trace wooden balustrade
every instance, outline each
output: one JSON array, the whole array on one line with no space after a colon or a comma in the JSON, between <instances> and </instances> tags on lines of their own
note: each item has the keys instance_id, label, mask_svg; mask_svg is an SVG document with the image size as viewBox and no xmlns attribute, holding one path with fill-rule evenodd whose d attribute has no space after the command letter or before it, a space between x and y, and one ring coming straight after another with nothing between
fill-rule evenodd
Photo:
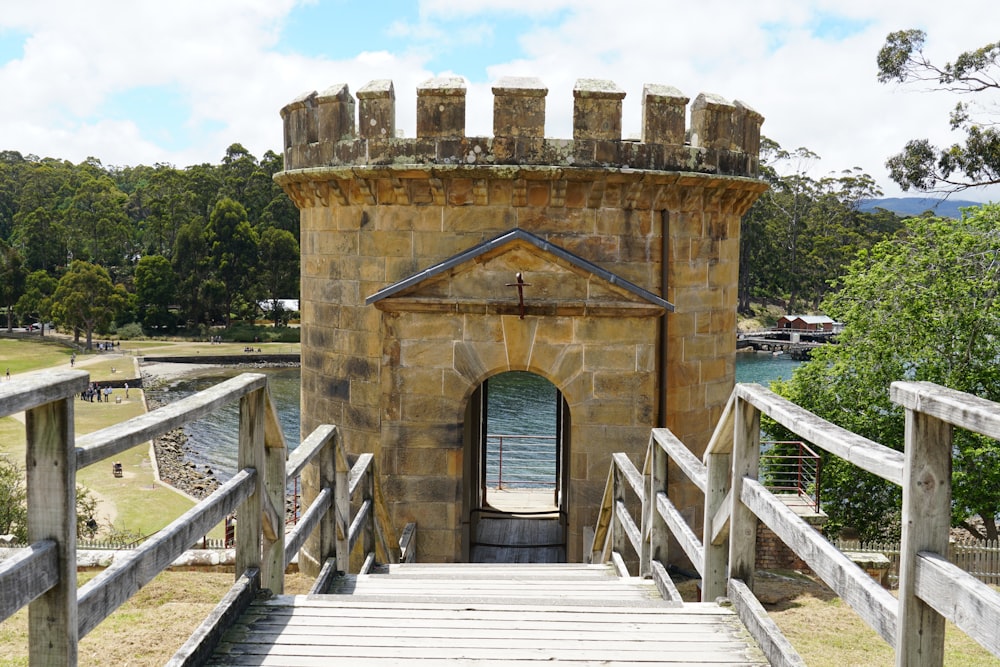
<instances>
[{"instance_id":1,"label":"wooden balustrade","mask_svg":"<svg viewBox=\"0 0 1000 667\"><path fill-rule=\"evenodd\" d=\"M405 543L396 542L382 502L372 455L364 454L350 467L335 426L319 426L290 457L264 375L247 373L146 414L75 439L73 425L73 402L90 381L86 371L70 370L29 374L0 385L0 417L25 411L29 547L0 564L0 622L28 604L30 665L76 665L78 641L231 512L237 511L236 546L236 585L169 664L198 664L221 634L225 620L241 613L261 588L282 594L286 567L312 532L317 530L324 557L336 558L337 569L348 571L351 551L360 539L364 569L376 562L398 562L401 549L412 562L415 525L404 530ZM239 405L238 470L234 477L146 542L77 590L75 490L78 469L105 460L237 401ZM285 485L311 463L320 467L320 492L291 532L285 535ZM360 510L352 517L351 502L357 495Z\"/></svg>"},{"instance_id":2,"label":"wooden balustrade","mask_svg":"<svg viewBox=\"0 0 1000 667\"><path fill-rule=\"evenodd\" d=\"M677 595L667 572L669 538L673 538L702 577L702 599L728 598L773 665L804 665L752 594L757 520L769 528L895 649L897 665L938 666L943 662L944 620L950 621L996 656L1000 657L1000 594L946 560L950 522L952 428L959 427L1000 440L1000 405L929 383L899 381L891 386L891 399L906 409L905 452L890 449L828 422L760 386L737 384L700 462L668 429L653 429L641 480L637 483L634 465L622 454L614 455L595 535L593 559L623 563L627 546L640 556L639 575L653 578L667 600ZM810 443L903 487L903 503L899 597L893 596L757 481L761 414L766 415ZM704 494L703 537L699 539L668 497L667 459ZM628 514L623 492L630 487L642 506L640 537L635 539L635 520Z\"/></svg>"}]
</instances>

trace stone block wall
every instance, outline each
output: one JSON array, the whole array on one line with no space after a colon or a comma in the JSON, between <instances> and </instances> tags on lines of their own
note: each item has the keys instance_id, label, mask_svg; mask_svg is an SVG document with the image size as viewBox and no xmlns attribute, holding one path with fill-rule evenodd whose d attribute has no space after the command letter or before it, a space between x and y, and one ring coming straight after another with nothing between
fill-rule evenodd
<instances>
[{"instance_id":1,"label":"stone block wall","mask_svg":"<svg viewBox=\"0 0 1000 667\"><path fill-rule=\"evenodd\" d=\"M735 352L736 291L740 217L767 186L756 178L760 116L747 107L700 95L689 133L684 124L686 97L665 86L645 86L643 142L621 141L621 100L624 95L612 82L580 80L574 93L574 138L568 141L543 138L546 89L535 79L502 80L494 88L494 138L464 137L464 87L458 79L428 81L417 90L418 138L396 139L392 82L372 82L358 92L358 131L354 134L354 103L345 86L301 97L284 108L286 170L275 177L301 210L303 433L322 423L336 423L350 452L375 452L394 523L417 520L419 561L461 560L469 507L466 407L482 380L506 370L528 370L548 378L562 392L570 407L569 559L582 559L584 528L595 522L612 452L625 451L640 466L652 426L667 425L697 453L704 448L732 388ZM543 249L512 246L419 281L431 268L516 228L614 275L611 280L560 263ZM615 291L624 280L674 304L673 313ZM682 512L700 517L701 495L671 484ZM526 291L524 320L508 284L519 271L534 287ZM409 292L373 302L371 296L407 279L417 281Z\"/></svg>"}]
</instances>

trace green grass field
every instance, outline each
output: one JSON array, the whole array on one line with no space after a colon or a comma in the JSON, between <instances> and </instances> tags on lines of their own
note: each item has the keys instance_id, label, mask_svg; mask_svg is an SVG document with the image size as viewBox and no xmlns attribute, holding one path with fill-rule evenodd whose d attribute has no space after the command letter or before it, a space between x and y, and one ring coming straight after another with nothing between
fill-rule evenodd
<instances>
[{"instance_id":1,"label":"green grass field","mask_svg":"<svg viewBox=\"0 0 1000 667\"><path fill-rule=\"evenodd\" d=\"M123 453L115 458L123 464L124 476L116 479L112 473L112 461L100 462L78 472L77 482L89 490L99 503L96 519L106 535L111 527L143 535L149 535L164 527L195 505L190 498L155 479L150 445L146 443ZM110 403L75 400L73 404L75 431L78 437L145 413L142 391L132 387L126 400L123 389L115 389ZM10 368L11 374L43 371L48 368L70 368L71 348L48 342L0 339L0 368ZM135 357L117 351L108 353L77 354L75 368L86 371L96 382L135 377L138 373ZM0 419L0 453L24 466L25 458L25 436L23 423L12 417ZM157 354L190 355L199 350L211 350L217 354L221 348L238 355L242 349L240 344L218 345L165 341L157 343ZM221 525L210 533L210 537L222 537ZM286 344L271 344L276 347L290 347Z\"/></svg>"}]
</instances>

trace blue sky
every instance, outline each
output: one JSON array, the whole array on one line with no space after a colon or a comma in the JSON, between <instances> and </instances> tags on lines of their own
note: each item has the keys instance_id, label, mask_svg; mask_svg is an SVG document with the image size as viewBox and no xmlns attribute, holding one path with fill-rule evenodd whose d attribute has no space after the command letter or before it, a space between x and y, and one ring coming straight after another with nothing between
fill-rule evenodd
<instances>
[{"instance_id":1,"label":"blue sky","mask_svg":"<svg viewBox=\"0 0 1000 667\"><path fill-rule=\"evenodd\" d=\"M994 0L966 0L962 12L936 0L781 0L680 2L675 0L451 0L357 2L345 0L93 0L34 0L28 4L6 0L0 15L0 88L6 92L0 110L0 149L79 161L93 155L106 164L219 162L229 143L240 142L256 155L281 146L280 108L299 94L346 82L352 92L376 77L393 79L397 98L397 127L413 136L416 85L433 76L463 76L468 84L467 133L487 136L492 129L490 82L507 75L539 77L548 86L546 134L557 137L571 136L572 88L576 78L608 78L625 90L623 133L638 132L641 114L639 98L644 82L673 85L692 98L704 91L747 102L765 116L764 133L788 149L805 146L823 158L809 168L815 177L857 166L873 176L890 197L900 193L886 176L884 161L910 138L926 137L939 144L952 142L946 117L955 99L875 81L875 57L888 32L917 26L928 31L927 54L939 62L997 39L1000 7Z\"/></svg>"}]
</instances>

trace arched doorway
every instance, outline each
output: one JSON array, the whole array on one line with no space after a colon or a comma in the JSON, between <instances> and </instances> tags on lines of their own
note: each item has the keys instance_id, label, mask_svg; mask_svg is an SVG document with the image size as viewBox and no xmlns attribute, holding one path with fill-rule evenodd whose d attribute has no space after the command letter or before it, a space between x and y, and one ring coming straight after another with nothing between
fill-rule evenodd
<instances>
[{"instance_id":1,"label":"arched doorway","mask_svg":"<svg viewBox=\"0 0 1000 667\"><path fill-rule=\"evenodd\" d=\"M526 371L511 371L491 377L479 386L469 401L465 428L467 460L465 481L468 529L463 550L470 562L565 562L568 497L569 409L558 387L540 376Z\"/></svg>"}]
</instances>

